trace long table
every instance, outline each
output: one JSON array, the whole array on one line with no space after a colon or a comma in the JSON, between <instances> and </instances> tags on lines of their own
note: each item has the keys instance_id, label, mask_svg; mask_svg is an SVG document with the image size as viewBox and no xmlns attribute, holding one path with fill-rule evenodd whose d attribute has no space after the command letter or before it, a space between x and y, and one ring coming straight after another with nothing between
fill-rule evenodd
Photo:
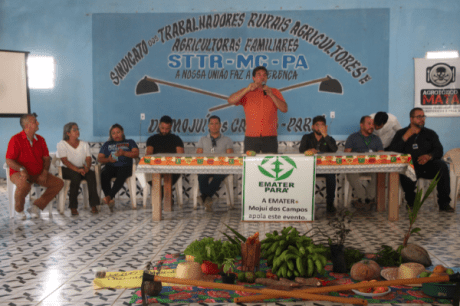
<instances>
[{"instance_id":1,"label":"long table","mask_svg":"<svg viewBox=\"0 0 460 306\"><path fill-rule=\"evenodd\" d=\"M336 152L338 153L318 154L317 159L316 174L364 173L377 173L377 211L385 211L385 175L389 172L388 201L388 221L395 221L399 220L399 174L404 174L415 181L416 178L410 155L391 152L353 153ZM156 154L143 157L140 161L136 171L136 175L149 173L153 175L151 192L152 210L152 221L158 221L162 220L161 197L161 174L163 174L165 190L164 201L164 211L172 211L171 194L171 174L175 173L182 174L243 174L243 155L231 154L221 154L217 155L209 154Z\"/></svg>"}]
</instances>

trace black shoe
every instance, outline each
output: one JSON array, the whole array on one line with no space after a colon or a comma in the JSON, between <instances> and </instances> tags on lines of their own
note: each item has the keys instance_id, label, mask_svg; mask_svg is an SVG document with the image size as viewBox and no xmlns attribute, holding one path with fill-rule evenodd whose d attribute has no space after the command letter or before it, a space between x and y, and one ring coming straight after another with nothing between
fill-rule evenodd
<instances>
[{"instance_id":1,"label":"black shoe","mask_svg":"<svg viewBox=\"0 0 460 306\"><path fill-rule=\"evenodd\" d=\"M450 206L443 206L445 207L441 207L440 206L439 211L453 213L456 211Z\"/></svg>"},{"instance_id":2,"label":"black shoe","mask_svg":"<svg viewBox=\"0 0 460 306\"><path fill-rule=\"evenodd\" d=\"M327 213L335 213L337 211L333 204L334 203L328 203L326 209Z\"/></svg>"}]
</instances>

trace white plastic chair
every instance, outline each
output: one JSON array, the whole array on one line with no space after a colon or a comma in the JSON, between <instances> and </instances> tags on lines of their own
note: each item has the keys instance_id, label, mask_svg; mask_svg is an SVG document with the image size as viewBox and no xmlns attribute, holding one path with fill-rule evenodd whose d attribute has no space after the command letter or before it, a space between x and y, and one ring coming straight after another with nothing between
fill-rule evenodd
<instances>
[{"instance_id":1,"label":"white plastic chair","mask_svg":"<svg viewBox=\"0 0 460 306\"><path fill-rule=\"evenodd\" d=\"M456 209L458 199L458 195L460 190L459 182L460 184L460 148L450 149L444 156L442 159L449 163L449 167L451 187L451 194L450 196L453 203L453 208Z\"/></svg>"},{"instance_id":2,"label":"white plastic chair","mask_svg":"<svg viewBox=\"0 0 460 306\"><path fill-rule=\"evenodd\" d=\"M59 162L62 160L60 158L56 158L56 163L58 170L58 177L62 179L64 182L64 186L61 190L59 194L58 205L58 210L60 214L64 214L67 195L70 187L71 181L63 178L62 168L61 167ZM87 181L83 179L81 182L81 186L82 190L84 206L82 207L86 208L89 207L88 186L88 185Z\"/></svg>"},{"instance_id":3,"label":"white plastic chair","mask_svg":"<svg viewBox=\"0 0 460 306\"><path fill-rule=\"evenodd\" d=\"M137 191L136 176L135 174L136 170L137 159L135 159L134 161L133 159L133 164L132 175L125 180L125 184L127 184L129 189L132 206L133 210L137 209L136 192ZM96 180L98 188L98 193L100 196L100 200L101 204L106 204L103 202L103 198L104 198L101 186L101 164L97 163L95 167ZM110 182L114 182L116 178L112 178Z\"/></svg>"},{"instance_id":4,"label":"white plastic chair","mask_svg":"<svg viewBox=\"0 0 460 306\"><path fill-rule=\"evenodd\" d=\"M344 183L344 207L349 207L351 203L352 193L352 189L353 189L348 180L345 174ZM371 181L372 177L369 175L360 175L359 178L360 181ZM377 183L375 182L369 182L372 183Z\"/></svg>"},{"instance_id":5,"label":"white plastic chair","mask_svg":"<svg viewBox=\"0 0 460 306\"><path fill-rule=\"evenodd\" d=\"M226 190L226 195L227 205L229 209L233 209L234 198L233 195L233 175L231 174L224 179L223 183L225 184ZM192 177L193 183L193 205L194 209L197 209L197 199L199 191L199 189L198 174L194 174L190 177Z\"/></svg>"},{"instance_id":6,"label":"white plastic chair","mask_svg":"<svg viewBox=\"0 0 460 306\"><path fill-rule=\"evenodd\" d=\"M7 165L6 162L3 167L6 171L7 183L7 191L9 203L9 208L8 206L10 218L14 218L15 206L15 201L14 196L16 188L16 186L10 179L10 169ZM37 184L32 184L30 193L29 194L29 201L32 205L32 196L34 190L37 198L41 195L41 188L43 187ZM52 207L53 202L50 202L47 206L49 213L49 217L52 217Z\"/></svg>"},{"instance_id":7,"label":"white plastic chair","mask_svg":"<svg viewBox=\"0 0 460 306\"><path fill-rule=\"evenodd\" d=\"M183 186L182 176L181 174L175 185L174 184L179 206L183 206L183 192L182 194ZM151 188L150 184L146 183L143 189L143 205L145 209L147 206L147 200L150 193ZM152 178L152 174L146 173L146 181L150 181Z\"/></svg>"}]
</instances>

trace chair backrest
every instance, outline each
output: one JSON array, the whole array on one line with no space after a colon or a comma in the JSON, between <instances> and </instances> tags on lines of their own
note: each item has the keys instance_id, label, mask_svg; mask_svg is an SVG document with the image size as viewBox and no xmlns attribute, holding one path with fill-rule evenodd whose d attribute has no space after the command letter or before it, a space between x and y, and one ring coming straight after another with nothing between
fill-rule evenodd
<instances>
[{"instance_id":1,"label":"chair backrest","mask_svg":"<svg viewBox=\"0 0 460 306\"><path fill-rule=\"evenodd\" d=\"M460 148L450 149L444 156L443 159L447 159L450 158L451 160L450 166L453 168L453 172L454 172L456 176L460 176Z\"/></svg>"}]
</instances>

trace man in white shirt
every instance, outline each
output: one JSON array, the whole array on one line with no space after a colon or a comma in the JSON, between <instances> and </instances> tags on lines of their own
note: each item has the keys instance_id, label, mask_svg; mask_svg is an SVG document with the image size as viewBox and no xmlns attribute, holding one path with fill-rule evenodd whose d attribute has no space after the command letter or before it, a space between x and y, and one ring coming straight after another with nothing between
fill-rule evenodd
<instances>
[{"instance_id":1,"label":"man in white shirt","mask_svg":"<svg viewBox=\"0 0 460 306\"><path fill-rule=\"evenodd\" d=\"M389 114L385 112L378 112L370 115L370 116L374 121L374 130L373 134L379 137L383 144L384 149L387 150L394 136L398 130L402 129L402 128L395 115Z\"/></svg>"}]
</instances>

